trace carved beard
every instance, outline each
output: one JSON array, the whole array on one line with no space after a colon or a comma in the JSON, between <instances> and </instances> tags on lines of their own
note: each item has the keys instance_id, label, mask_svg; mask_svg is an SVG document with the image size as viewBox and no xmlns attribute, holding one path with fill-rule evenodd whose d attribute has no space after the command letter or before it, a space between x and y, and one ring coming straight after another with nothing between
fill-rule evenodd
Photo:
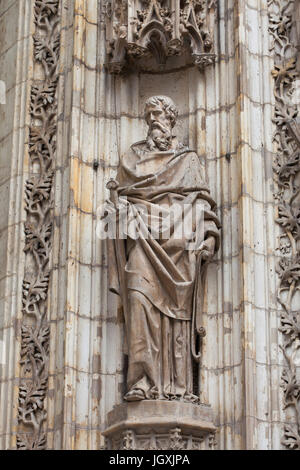
<instances>
[{"instance_id":1,"label":"carved beard","mask_svg":"<svg viewBox=\"0 0 300 470\"><path fill-rule=\"evenodd\" d=\"M161 151L165 151L171 148L172 144L172 133L170 128L163 126L160 122L156 121L151 126L148 133L147 140L147 144L150 150L154 150L156 148Z\"/></svg>"}]
</instances>

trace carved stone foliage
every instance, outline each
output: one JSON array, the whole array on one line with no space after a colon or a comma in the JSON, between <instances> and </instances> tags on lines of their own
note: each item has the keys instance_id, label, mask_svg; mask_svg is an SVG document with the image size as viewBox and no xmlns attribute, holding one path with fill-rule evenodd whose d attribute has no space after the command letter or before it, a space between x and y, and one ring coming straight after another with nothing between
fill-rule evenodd
<instances>
[{"instance_id":1,"label":"carved stone foliage","mask_svg":"<svg viewBox=\"0 0 300 470\"><path fill-rule=\"evenodd\" d=\"M187 434L179 427L172 429L167 433L158 433L152 432L141 434L129 429L127 429L117 436L107 440L107 449L112 450L171 450L175 451L188 450L214 450L216 442L215 433L213 432L209 433L203 432L201 436L193 436L193 434Z\"/></svg>"},{"instance_id":2,"label":"carved stone foliage","mask_svg":"<svg viewBox=\"0 0 300 470\"><path fill-rule=\"evenodd\" d=\"M25 226L25 249L26 257L22 296L23 314L21 353L21 382L19 390L19 404L18 409L19 431L17 438L17 448L23 450L41 450L46 448L46 435L43 429L43 424L46 418L45 400L48 383L49 343L49 326L47 320L47 303L49 279L49 266L52 243L53 215L53 199L52 192L54 159L56 151L57 110L56 95L58 80L58 66L60 38L58 8L60 0L35 0L34 10L36 30L34 36L34 58L37 66L41 66L43 73L43 79L32 83L30 104L31 124L29 135L29 151L32 176L26 181L25 196L25 208L27 215Z\"/></svg>"},{"instance_id":3,"label":"carved stone foliage","mask_svg":"<svg viewBox=\"0 0 300 470\"><path fill-rule=\"evenodd\" d=\"M275 64L272 74L275 82L275 120L276 127L275 140L277 144L277 153L274 164L274 172L277 188L275 198L278 202L276 222L281 226L282 232L279 245L280 259L277 269L280 280L278 291L278 300L282 308L280 331L283 336L282 349L286 364L282 374L282 387L284 395L284 408L293 412L295 419L295 424L286 425L282 444L287 448L300 450L300 378L297 374L297 365L300 355L300 312L299 308L300 274L300 212L299 207L300 197L300 124L296 96L296 82L299 77L297 71L297 45L292 42L294 12L297 6L297 1L291 0L269 0L269 27L273 40L273 48Z\"/></svg>"},{"instance_id":4,"label":"carved stone foliage","mask_svg":"<svg viewBox=\"0 0 300 470\"><path fill-rule=\"evenodd\" d=\"M105 4L107 50L108 59L107 66L110 73L121 73L126 66L137 67L139 60L145 58L154 57L158 65L164 65L168 57L183 54L185 50L189 48L195 64L201 69L206 66L214 63L215 57L213 43L213 32L217 5L215 0L134 0L130 2L126 0L107 0Z\"/></svg>"}]
</instances>

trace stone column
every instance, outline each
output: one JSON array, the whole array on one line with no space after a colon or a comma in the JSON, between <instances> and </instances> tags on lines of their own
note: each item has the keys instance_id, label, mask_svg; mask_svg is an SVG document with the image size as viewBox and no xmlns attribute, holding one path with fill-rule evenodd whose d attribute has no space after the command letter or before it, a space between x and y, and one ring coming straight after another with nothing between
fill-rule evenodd
<instances>
[{"instance_id":1,"label":"stone column","mask_svg":"<svg viewBox=\"0 0 300 470\"><path fill-rule=\"evenodd\" d=\"M273 175L272 168L274 153L272 138L274 131L272 122L274 98L271 71L273 66L268 18L267 1L254 1L249 2L237 1L219 2L218 60L214 74L209 81L213 86L207 88L208 110L206 117L207 166L209 180L213 185L222 221L222 249L216 260L217 271L212 264L208 278L206 307L207 315L203 376L202 382L216 417L218 447L225 449L279 448L284 418L281 402L280 378L282 365L280 353L280 335L278 331L280 313L276 300L276 238L278 231L274 218Z\"/></svg>"},{"instance_id":2,"label":"stone column","mask_svg":"<svg viewBox=\"0 0 300 470\"><path fill-rule=\"evenodd\" d=\"M237 122L238 144L237 154L240 177L239 188L239 239L240 247L239 254L242 280L240 287L241 334L243 353L243 421L242 432L244 433L243 446L248 449L257 449L280 448L280 423L284 418L280 403L280 380L282 357L280 353L280 341L278 329L279 311L276 299L276 236L278 231L275 224L272 168L274 156L273 137L274 129L272 123L273 112L272 105L273 101L271 72L273 63L270 49L271 39L268 33L268 19L267 2L254 0L249 3L238 1L236 6L239 19L235 29L238 48L236 54L238 81L238 118Z\"/></svg>"},{"instance_id":3,"label":"stone column","mask_svg":"<svg viewBox=\"0 0 300 470\"><path fill-rule=\"evenodd\" d=\"M113 111L105 108L113 99L113 79L104 72L104 33L101 13L103 4L96 0L63 1L62 12L62 36L60 72L57 168L55 183L55 214L53 272L50 287L51 296L50 369L48 401L48 440L50 449L98 449L104 445L104 438L101 434L107 413L121 398L120 383L122 379L122 356L118 349L121 340L114 300L108 304L106 254L100 240L96 237L97 209L105 197L104 187L110 170L118 164L111 159L112 151L108 138L113 135L114 149L119 144L114 132L116 120L113 116Z\"/></svg>"}]
</instances>

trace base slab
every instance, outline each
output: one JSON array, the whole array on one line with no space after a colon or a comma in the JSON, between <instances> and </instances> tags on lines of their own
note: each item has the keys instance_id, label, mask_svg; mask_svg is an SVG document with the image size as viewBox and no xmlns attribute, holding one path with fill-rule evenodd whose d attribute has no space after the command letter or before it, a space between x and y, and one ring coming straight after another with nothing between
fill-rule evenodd
<instances>
[{"instance_id":1,"label":"base slab","mask_svg":"<svg viewBox=\"0 0 300 470\"><path fill-rule=\"evenodd\" d=\"M138 402L124 403L115 407L112 411L108 413L108 426L104 433L107 441L106 449L115 450L204 450L214 449L215 439L216 428L213 423L212 411L210 406L202 404L198 405L176 401L150 400L145 400Z\"/></svg>"}]
</instances>

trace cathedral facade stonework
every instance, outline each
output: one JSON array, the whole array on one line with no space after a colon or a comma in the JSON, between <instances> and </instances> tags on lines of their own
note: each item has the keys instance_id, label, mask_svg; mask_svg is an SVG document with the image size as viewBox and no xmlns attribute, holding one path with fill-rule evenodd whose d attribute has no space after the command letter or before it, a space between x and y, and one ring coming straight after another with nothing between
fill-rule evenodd
<instances>
[{"instance_id":1,"label":"cathedral facade stonework","mask_svg":"<svg viewBox=\"0 0 300 470\"><path fill-rule=\"evenodd\" d=\"M86 450L205 450L300 449L300 252L300 165L300 66L300 8L298 0L18 0L0 0L0 445L0 449L39 450L45 449Z\"/></svg>"}]
</instances>

